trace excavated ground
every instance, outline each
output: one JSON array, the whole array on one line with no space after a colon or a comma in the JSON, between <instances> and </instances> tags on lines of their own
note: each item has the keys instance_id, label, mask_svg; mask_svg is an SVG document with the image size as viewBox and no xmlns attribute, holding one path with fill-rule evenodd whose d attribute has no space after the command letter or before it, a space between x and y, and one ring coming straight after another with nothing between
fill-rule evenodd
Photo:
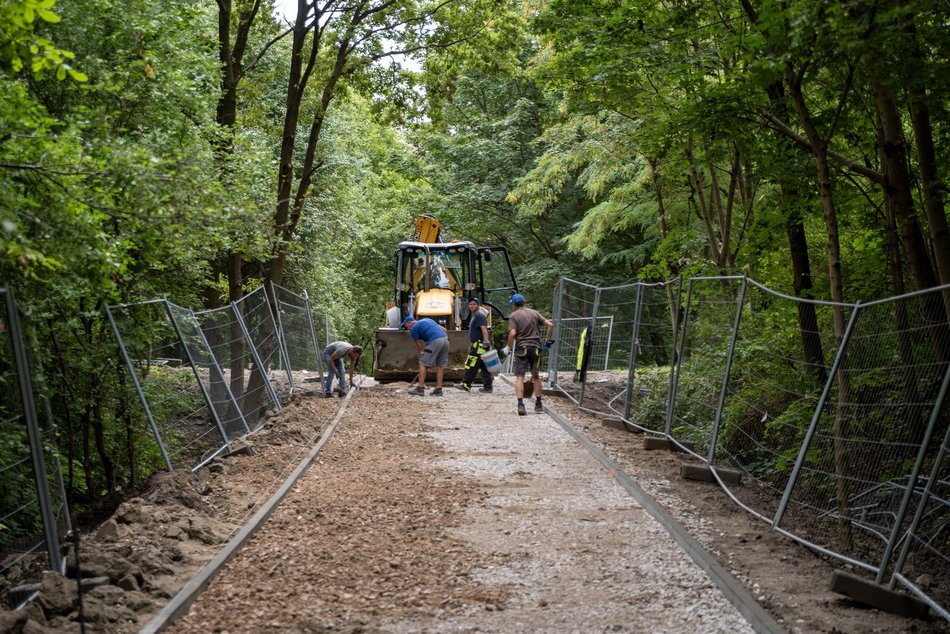
<instances>
[{"instance_id":1,"label":"excavated ground","mask_svg":"<svg viewBox=\"0 0 950 634\"><path fill-rule=\"evenodd\" d=\"M375 385L364 377L330 438L270 518L230 560L170 632L507 632L520 631L751 632L747 623L708 578L595 460L548 415L516 416L511 386L499 380L494 395L469 394L447 388L444 398L408 396L406 384ZM186 582L246 524L303 460L344 402L301 396L248 438L246 448L196 473L159 474L141 496L126 501L109 521L84 538L81 554L83 576L98 578L82 595L86 632L134 632L146 625ZM678 478L682 455L642 450L642 438L608 427L559 398L544 400L599 446L727 568L788 632L947 632L946 622L906 619L860 607L826 590L833 566L741 512L714 486ZM74 582L49 574L37 601L25 611L0 613L0 631L80 632Z\"/></svg>"}]
</instances>

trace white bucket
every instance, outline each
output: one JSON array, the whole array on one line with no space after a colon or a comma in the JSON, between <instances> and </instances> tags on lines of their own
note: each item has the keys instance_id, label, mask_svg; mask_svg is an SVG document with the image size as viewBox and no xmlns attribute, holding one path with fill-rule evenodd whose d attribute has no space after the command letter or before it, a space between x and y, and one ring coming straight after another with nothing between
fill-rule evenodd
<instances>
[{"instance_id":1,"label":"white bucket","mask_svg":"<svg viewBox=\"0 0 950 634\"><path fill-rule=\"evenodd\" d=\"M481 360L483 361L487 369L491 374L495 375L499 373L501 369L501 363L496 350L488 350L480 355Z\"/></svg>"}]
</instances>

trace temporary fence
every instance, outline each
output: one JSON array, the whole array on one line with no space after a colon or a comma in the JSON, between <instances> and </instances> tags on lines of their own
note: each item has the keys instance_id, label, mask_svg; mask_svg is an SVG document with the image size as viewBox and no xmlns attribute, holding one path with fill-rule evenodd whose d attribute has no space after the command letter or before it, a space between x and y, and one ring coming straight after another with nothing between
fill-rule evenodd
<instances>
[{"instance_id":1,"label":"temporary fence","mask_svg":"<svg viewBox=\"0 0 950 634\"><path fill-rule=\"evenodd\" d=\"M307 376L314 371L319 380L323 374L307 300L279 287L261 287L222 308L195 312L164 299L108 306L106 311L144 413L149 422L168 470L182 466L196 470L232 447L231 442L257 428L267 410L278 410L294 390L309 391Z\"/></svg>"},{"instance_id":2,"label":"temporary fence","mask_svg":"<svg viewBox=\"0 0 950 634\"><path fill-rule=\"evenodd\" d=\"M71 527L52 423L46 401L35 389L41 370L30 357L30 349L22 327L19 309L11 290L0 286L0 386L0 460L0 480L3 484L0 500L0 577L27 580L24 592L10 592L10 597L16 604L31 599L30 592L45 570L65 571L65 562L61 554L63 545Z\"/></svg>"},{"instance_id":3,"label":"temporary fence","mask_svg":"<svg viewBox=\"0 0 950 634\"><path fill-rule=\"evenodd\" d=\"M584 409L625 422L629 427L651 432L664 433L666 405L660 407L653 416L641 416L635 422L628 413L635 404L644 402L665 403L670 385L670 362L674 338L673 321L670 317L673 299L678 290L679 280L660 283L639 283L603 288L561 277L554 299L555 342L549 354L548 364L549 380ZM598 350L603 350L603 367L599 362Z\"/></svg>"},{"instance_id":4,"label":"temporary fence","mask_svg":"<svg viewBox=\"0 0 950 634\"><path fill-rule=\"evenodd\" d=\"M562 353L558 358L558 372L574 372L577 366L577 361L586 350L587 356L587 370L607 371L609 367L610 355L610 344L613 331L613 316L598 317L594 320L587 318L561 318L558 339L561 345ZM593 332L600 336L592 337L588 335Z\"/></svg>"},{"instance_id":5,"label":"temporary fence","mask_svg":"<svg viewBox=\"0 0 950 634\"><path fill-rule=\"evenodd\" d=\"M197 469L231 448L234 442L259 426L267 410L280 410L283 400L295 392L315 389L310 379L323 377L322 361L309 300L279 286L261 287L235 302L213 310L194 311L165 299L107 306L105 310L140 406L138 413L147 423L156 441L155 455L167 470L182 468ZM17 605L30 600L45 569L65 573L64 544L71 527L50 411L37 381L42 377L37 364L33 362L12 292L0 286L0 426L0 578L21 580L21 585L3 590ZM122 406L135 416L131 408L136 398Z\"/></svg>"},{"instance_id":6,"label":"temporary fence","mask_svg":"<svg viewBox=\"0 0 950 634\"><path fill-rule=\"evenodd\" d=\"M945 399L950 375L950 329L942 300L950 288L944 287L865 304L838 304L785 296L744 277L698 277L688 280L684 293L673 283L601 288L562 278L553 302L556 331L565 320L587 319L592 326L602 314L615 315L609 372L592 372L570 338L563 349L554 344L547 381L586 409L623 423L626 428L661 435L707 464L722 487L736 503L790 538L872 574L876 583L904 586L946 619L950 587L950 460L946 457L950 419ZM627 367L616 365L618 346L628 347ZM567 360L575 364L574 377L566 380L562 372Z\"/></svg>"},{"instance_id":7,"label":"temporary fence","mask_svg":"<svg viewBox=\"0 0 950 634\"><path fill-rule=\"evenodd\" d=\"M273 285L273 303L276 308L277 322L282 333L291 384L295 390L303 392L321 392L324 379L321 351L330 340L329 318L315 315L306 292L300 295L277 285ZM318 322L323 328L322 332L317 330ZM293 380L294 375L299 380Z\"/></svg>"}]
</instances>

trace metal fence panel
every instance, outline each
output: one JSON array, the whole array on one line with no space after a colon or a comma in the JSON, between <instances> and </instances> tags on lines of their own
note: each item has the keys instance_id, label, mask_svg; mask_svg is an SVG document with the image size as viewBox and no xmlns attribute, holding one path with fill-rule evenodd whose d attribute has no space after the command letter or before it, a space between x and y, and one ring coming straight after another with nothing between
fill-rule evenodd
<instances>
[{"instance_id":1,"label":"metal fence panel","mask_svg":"<svg viewBox=\"0 0 950 634\"><path fill-rule=\"evenodd\" d=\"M932 413L940 404L937 399L950 352L946 327L928 323L921 307L940 292L930 292L859 306L836 373L829 380L829 397L814 418L814 432L808 445L801 449L801 473L789 491L789 505L780 519L783 530L809 535L812 541L830 544L830 550L870 571L879 571L888 565L884 555L894 548L890 536L900 533L902 518L898 512L907 487L916 485L911 478L917 456L922 454L922 446ZM921 498L911 497L911 515Z\"/></svg>"},{"instance_id":2,"label":"metal fence panel","mask_svg":"<svg viewBox=\"0 0 950 634\"><path fill-rule=\"evenodd\" d=\"M218 374L210 371L212 366L220 369L223 380L220 384L212 380L210 388L213 400L218 402L233 399L238 405L244 421L248 427L253 427L260 421L267 409L280 410L281 403L264 373L253 342L249 340L246 327L242 320L236 305L232 304L225 307L194 313L206 340L214 363L209 366L210 377L214 377Z\"/></svg>"},{"instance_id":3,"label":"metal fence panel","mask_svg":"<svg viewBox=\"0 0 950 634\"><path fill-rule=\"evenodd\" d=\"M671 437L688 450L704 459L708 454L721 401L722 380L728 369L730 351L736 324L742 278L732 277L710 278L697 277L689 280L685 305L678 335L677 362L673 387L673 400L668 423Z\"/></svg>"},{"instance_id":4,"label":"metal fence panel","mask_svg":"<svg viewBox=\"0 0 950 634\"><path fill-rule=\"evenodd\" d=\"M234 303L245 325L270 383L281 401L290 395L293 389L293 378L290 365L287 361L284 346L265 287L260 287Z\"/></svg>"},{"instance_id":5,"label":"metal fence panel","mask_svg":"<svg viewBox=\"0 0 950 634\"><path fill-rule=\"evenodd\" d=\"M35 391L34 373L38 373L38 364L32 361L20 320L19 309L10 290L0 287L0 480L3 484L0 502L0 576L16 578L28 582L38 582L44 570L64 571L65 563L61 555L61 548L70 529L70 523L52 425L47 408L37 408L37 404L46 402ZM15 597L24 601L30 597Z\"/></svg>"},{"instance_id":6,"label":"metal fence panel","mask_svg":"<svg viewBox=\"0 0 950 634\"><path fill-rule=\"evenodd\" d=\"M633 429L663 433L674 339L671 315L673 282L661 283L638 282L614 287L596 287L562 277L554 299L556 342L549 365L549 381L585 409L609 418L621 420Z\"/></svg>"},{"instance_id":7,"label":"metal fence panel","mask_svg":"<svg viewBox=\"0 0 950 634\"><path fill-rule=\"evenodd\" d=\"M189 355L172 319L167 303L163 300L110 306L106 310L138 396L142 414L149 423L167 470L179 467L193 468L220 452L226 445L224 437L203 390L199 371L192 367Z\"/></svg>"},{"instance_id":8,"label":"metal fence panel","mask_svg":"<svg viewBox=\"0 0 950 634\"><path fill-rule=\"evenodd\" d=\"M294 375L294 390L306 393L321 392L324 374L321 350L331 341L325 339L321 345L315 328L313 315L308 298L294 293L277 285L273 285L273 295L277 304L284 344L287 354L289 366Z\"/></svg>"},{"instance_id":9,"label":"metal fence panel","mask_svg":"<svg viewBox=\"0 0 950 634\"><path fill-rule=\"evenodd\" d=\"M745 478L743 486L730 489L738 503L771 522L784 492L804 435L828 376L828 369L836 351L833 323L833 306L829 303L813 302L779 294L749 280L745 294L716 437L713 464L740 470ZM841 306L848 317L852 306Z\"/></svg>"}]
</instances>

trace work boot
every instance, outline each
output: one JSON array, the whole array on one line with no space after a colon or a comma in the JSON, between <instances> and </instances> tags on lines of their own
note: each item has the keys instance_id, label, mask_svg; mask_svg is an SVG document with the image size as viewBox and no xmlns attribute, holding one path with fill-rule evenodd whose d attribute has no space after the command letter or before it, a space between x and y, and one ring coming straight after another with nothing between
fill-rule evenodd
<instances>
[{"instance_id":1,"label":"work boot","mask_svg":"<svg viewBox=\"0 0 950 634\"><path fill-rule=\"evenodd\" d=\"M333 395L329 392L325 392L323 395L324 398L331 398L332 396Z\"/></svg>"},{"instance_id":2,"label":"work boot","mask_svg":"<svg viewBox=\"0 0 950 634\"><path fill-rule=\"evenodd\" d=\"M535 404L535 408L534 409L535 413L543 413L543 407L540 399L537 399Z\"/></svg>"},{"instance_id":3,"label":"work boot","mask_svg":"<svg viewBox=\"0 0 950 634\"><path fill-rule=\"evenodd\" d=\"M523 403L518 403L517 408L518 413L521 417L522 416L526 415L526 411Z\"/></svg>"},{"instance_id":4,"label":"work boot","mask_svg":"<svg viewBox=\"0 0 950 634\"><path fill-rule=\"evenodd\" d=\"M480 388L480 392L487 393L492 393L493 391L493 387L489 385L488 386L484 386Z\"/></svg>"},{"instance_id":5,"label":"work boot","mask_svg":"<svg viewBox=\"0 0 950 634\"><path fill-rule=\"evenodd\" d=\"M346 391L341 389L339 390L337 390L337 396L341 398L345 397L346 395Z\"/></svg>"},{"instance_id":6,"label":"work boot","mask_svg":"<svg viewBox=\"0 0 950 634\"><path fill-rule=\"evenodd\" d=\"M459 383L455 385L457 388L466 392L471 392L471 386L468 385L464 383Z\"/></svg>"},{"instance_id":7,"label":"work boot","mask_svg":"<svg viewBox=\"0 0 950 634\"><path fill-rule=\"evenodd\" d=\"M436 396L438 397L443 396L443 391L441 387L432 390L430 395L432 396Z\"/></svg>"},{"instance_id":8,"label":"work boot","mask_svg":"<svg viewBox=\"0 0 950 634\"><path fill-rule=\"evenodd\" d=\"M409 395L423 396L425 395L425 391L423 387L417 386L408 391Z\"/></svg>"}]
</instances>

